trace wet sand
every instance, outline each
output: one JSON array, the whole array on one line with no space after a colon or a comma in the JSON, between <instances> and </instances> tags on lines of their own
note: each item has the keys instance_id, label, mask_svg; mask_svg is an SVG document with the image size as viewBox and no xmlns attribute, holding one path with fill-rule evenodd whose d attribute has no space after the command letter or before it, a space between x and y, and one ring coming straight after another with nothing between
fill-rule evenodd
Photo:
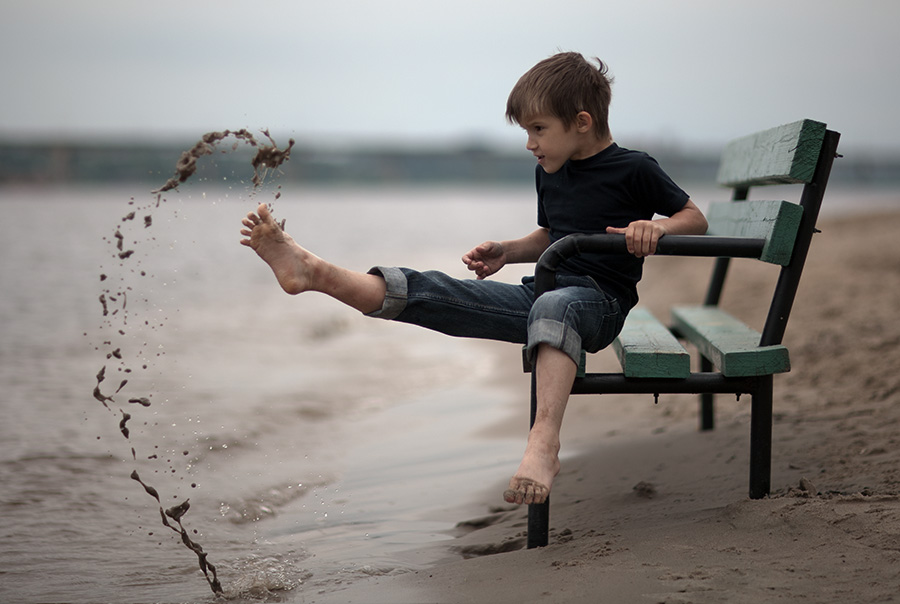
<instances>
[{"instance_id":1,"label":"wet sand","mask_svg":"<svg viewBox=\"0 0 900 604\"><path fill-rule=\"evenodd\" d=\"M793 372L776 377L771 497L755 501L748 498L749 400L718 396L716 431L698 433L695 397L661 396L658 406L647 396L575 397L565 421L563 467L552 494L550 546L535 550L522 550L526 510L502 504L503 479L485 486L479 501L483 514L460 520L455 539L427 546L456 556L429 568L392 577L377 577L326 593L295 593L304 602L665 602L882 602L895 600L900 586L900 449L900 323L895 316L900 304L900 213L867 214L821 220L785 339L792 356ZM649 260L641 289L642 303L663 318L670 302L693 302L702 296L711 260L656 258ZM733 265L722 306L754 325L761 328L775 271L744 260ZM511 392L526 392L518 361L507 346L497 345L495 383ZM519 436L526 411L523 402L487 431L494 437ZM616 360L606 351L591 358L591 370L615 370Z\"/></svg>"}]
</instances>

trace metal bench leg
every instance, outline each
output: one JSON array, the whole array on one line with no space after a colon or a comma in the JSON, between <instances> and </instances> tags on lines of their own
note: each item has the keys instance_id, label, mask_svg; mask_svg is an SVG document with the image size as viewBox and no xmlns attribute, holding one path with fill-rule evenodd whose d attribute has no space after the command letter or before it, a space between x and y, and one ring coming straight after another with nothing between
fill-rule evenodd
<instances>
[{"instance_id":1,"label":"metal bench leg","mask_svg":"<svg viewBox=\"0 0 900 604\"><path fill-rule=\"evenodd\" d=\"M759 378L758 386L752 396L750 446L750 484L749 495L751 499L760 499L765 497L770 493L771 475L771 458L773 415L773 378L770 374Z\"/></svg>"},{"instance_id":2,"label":"metal bench leg","mask_svg":"<svg viewBox=\"0 0 900 604\"><path fill-rule=\"evenodd\" d=\"M527 549L547 546L549 539L549 496L545 503L539 504L530 504L528 511L528 522Z\"/></svg>"},{"instance_id":3,"label":"metal bench leg","mask_svg":"<svg viewBox=\"0 0 900 604\"><path fill-rule=\"evenodd\" d=\"M528 508L527 549L546 546L549 540L549 497L543 504L530 504ZM530 426L533 426L536 417L537 409L537 398L536 371L531 371L531 407Z\"/></svg>"},{"instance_id":4,"label":"metal bench leg","mask_svg":"<svg viewBox=\"0 0 900 604\"><path fill-rule=\"evenodd\" d=\"M700 395L700 429L703 431L714 430L714 393L704 393ZM712 362L701 356L701 372L711 372L713 368Z\"/></svg>"}]
</instances>

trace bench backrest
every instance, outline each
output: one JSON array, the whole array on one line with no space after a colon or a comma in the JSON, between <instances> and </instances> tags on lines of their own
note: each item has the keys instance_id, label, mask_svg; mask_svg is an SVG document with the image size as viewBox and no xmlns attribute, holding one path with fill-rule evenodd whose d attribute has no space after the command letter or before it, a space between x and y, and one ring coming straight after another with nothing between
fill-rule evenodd
<instances>
[{"instance_id":1,"label":"bench backrest","mask_svg":"<svg viewBox=\"0 0 900 604\"><path fill-rule=\"evenodd\" d=\"M761 238L767 240L761 259L782 266L760 342L761 347L781 343L809 248L840 137L839 133L827 130L825 124L811 120L802 120L732 141L722 152L717 182L733 189L732 202L712 204L706 215L710 223L709 234ZM774 184L803 184L799 205L783 201L747 202L750 188ZM718 258L707 292L705 305L718 305L729 264L729 258Z\"/></svg>"},{"instance_id":2,"label":"bench backrest","mask_svg":"<svg viewBox=\"0 0 900 604\"><path fill-rule=\"evenodd\" d=\"M774 128L732 141L723 149L716 181L721 185L736 188L775 184L811 183L813 179L826 132L826 124L811 120L803 120Z\"/></svg>"},{"instance_id":3,"label":"bench backrest","mask_svg":"<svg viewBox=\"0 0 900 604\"><path fill-rule=\"evenodd\" d=\"M759 260L785 266L790 262L803 210L798 204L782 201L745 201L741 203L729 202L713 202L707 210L706 215L709 225L707 235L764 239L766 243Z\"/></svg>"}]
</instances>

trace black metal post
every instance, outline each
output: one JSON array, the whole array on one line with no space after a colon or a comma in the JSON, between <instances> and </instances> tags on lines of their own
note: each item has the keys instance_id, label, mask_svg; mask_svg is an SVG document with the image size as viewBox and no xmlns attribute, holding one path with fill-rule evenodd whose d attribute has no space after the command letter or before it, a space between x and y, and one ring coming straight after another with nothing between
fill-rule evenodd
<instances>
[{"instance_id":1,"label":"black metal post","mask_svg":"<svg viewBox=\"0 0 900 604\"><path fill-rule=\"evenodd\" d=\"M706 305L718 305L730 264L730 257L719 257L715 264L708 288L704 303ZM732 195L732 202L746 201L749 195L749 187L741 186L734 189Z\"/></svg>"},{"instance_id":2,"label":"black metal post","mask_svg":"<svg viewBox=\"0 0 900 604\"><path fill-rule=\"evenodd\" d=\"M697 394L708 392L738 394L751 394L755 391L758 377L726 377L718 373L699 373L695 372L684 378L628 378L620 373L588 373L582 378L576 378L572 390L572 394Z\"/></svg>"},{"instance_id":3,"label":"black metal post","mask_svg":"<svg viewBox=\"0 0 900 604\"><path fill-rule=\"evenodd\" d=\"M836 155L840 133L826 130L825 136L813 180L804 187L800 203L804 210L798 230L790 263L782 269L777 282L772 305L763 330L760 345L765 346L781 343L784 335L805 262L814 232L825 189Z\"/></svg>"},{"instance_id":4,"label":"black metal post","mask_svg":"<svg viewBox=\"0 0 900 604\"><path fill-rule=\"evenodd\" d=\"M731 257L720 257L716 260L703 304L709 306L718 306L730 266ZM714 430L715 397L713 393L702 393L699 400L699 415L700 431ZM732 202L738 202L747 200L749 193L749 187L741 186L733 189ZM700 369L704 372L711 372L713 368L712 362L701 356L700 361Z\"/></svg>"},{"instance_id":5,"label":"black metal post","mask_svg":"<svg viewBox=\"0 0 900 604\"><path fill-rule=\"evenodd\" d=\"M750 443L750 462L749 493L750 499L760 499L765 497L770 493L771 477L771 460L773 417L773 375L758 377L759 384L752 396Z\"/></svg>"},{"instance_id":6,"label":"black metal post","mask_svg":"<svg viewBox=\"0 0 900 604\"><path fill-rule=\"evenodd\" d=\"M543 504L529 504L528 509L527 544L527 549L546 546L549 540L549 495L547 499ZM536 368L533 368L531 374L531 404L530 427L533 427L535 421L537 410L537 395Z\"/></svg>"},{"instance_id":7,"label":"black metal post","mask_svg":"<svg viewBox=\"0 0 900 604\"><path fill-rule=\"evenodd\" d=\"M714 393L709 392L700 394L700 431L708 431L714 429ZM702 372L712 372L713 368L712 362L701 356L700 363Z\"/></svg>"},{"instance_id":8,"label":"black metal post","mask_svg":"<svg viewBox=\"0 0 900 604\"><path fill-rule=\"evenodd\" d=\"M719 257L716 260L706 295L704 301L704 305L718 306L727 274L730 264L730 257Z\"/></svg>"},{"instance_id":9,"label":"black metal post","mask_svg":"<svg viewBox=\"0 0 900 604\"><path fill-rule=\"evenodd\" d=\"M601 234L571 234L553 243L541 256L535 266L535 298L555 288L555 271L567 258L583 253L627 254L627 249L624 235ZM676 255L706 257L728 256L732 257L759 258L765 244L765 239L734 237L722 237L703 235L669 235L660 239L657 246L657 255Z\"/></svg>"}]
</instances>

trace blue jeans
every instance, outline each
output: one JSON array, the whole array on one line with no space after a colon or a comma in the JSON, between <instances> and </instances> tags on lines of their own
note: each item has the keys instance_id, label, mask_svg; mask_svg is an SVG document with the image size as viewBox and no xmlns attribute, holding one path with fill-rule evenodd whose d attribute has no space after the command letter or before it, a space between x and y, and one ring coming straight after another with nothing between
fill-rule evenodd
<instances>
[{"instance_id":1,"label":"blue jeans","mask_svg":"<svg viewBox=\"0 0 900 604\"><path fill-rule=\"evenodd\" d=\"M437 271L421 272L406 268L376 267L368 272L385 278L387 291L383 308L368 315L413 324L453 336L488 339L525 344L528 358L532 360L538 344L545 343L566 353L577 365L582 350L595 352L608 346L621 331L627 312L622 311L617 299L600 289L589 276L557 275L557 289L544 294L535 302L534 297L533 278L525 278L519 286L490 280L460 280Z\"/></svg>"}]
</instances>

